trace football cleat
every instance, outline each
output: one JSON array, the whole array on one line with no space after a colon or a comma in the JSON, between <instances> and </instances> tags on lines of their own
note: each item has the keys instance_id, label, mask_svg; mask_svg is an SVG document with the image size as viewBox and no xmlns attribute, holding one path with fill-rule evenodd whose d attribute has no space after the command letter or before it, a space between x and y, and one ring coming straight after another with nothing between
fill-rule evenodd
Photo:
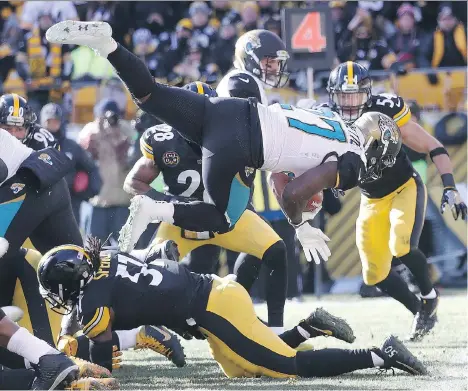
<instances>
[{"instance_id":1,"label":"football cleat","mask_svg":"<svg viewBox=\"0 0 468 391\"><path fill-rule=\"evenodd\" d=\"M79 378L91 377L94 378L108 378L112 377L111 373L108 369L101 366L76 357L70 357L71 360L78 366L79 370Z\"/></svg>"},{"instance_id":2,"label":"football cleat","mask_svg":"<svg viewBox=\"0 0 468 391\"><path fill-rule=\"evenodd\" d=\"M137 342L134 349L143 349L147 348L164 356L173 362L177 367L181 367L185 366L185 356L183 348L178 338L164 327L146 326L141 326L137 336Z\"/></svg>"},{"instance_id":3,"label":"football cleat","mask_svg":"<svg viewBox=\"0 0 468 391\"><path fill-rule=\"evenodd\" d=\"M308 332L312 336L323 336L327 337L330 336L343 341L350 343L354 342L355 338L352 328L349 325L345 320L332 315L322 308L317 308L309 317L299 323L299 326Z\"/></svg>"},{"instance_id":4,"label":"football cleat","mask_svg":"<svg viewBox=\"0 0 468 391\"><path fill-rule=\"evenodd\" d=\"M52 390L58 388L63 388L68 386L79 377L79 368L72 360L62 353L57 354L51 354L40 357L38 364L33 364L32 366L36 373L36 376L32 384L31 389L36 390Z\"/></svg>"},{"instance_id":5,"label":"football cleat","mask_svg":"<svg viewBox=\"0 0 468 391\"><path fill-rule=\"evenodd\" d=\"M65 390L116 390L120 389L120 385L117 379L113 378L98 379L92 378L86 377L88 378L82 378L78 380L73 382L69 387L65 388Z\"/></svg>"},{"instance_id":6,"label":"football cleat","mask_svg":"<svg viewBox=\"0 0 468 391\"><path fill-rule=\"evenodd\" d=\"M381 348L377 350L376 354L378 354L385 362L383 369L397 368L413 375L425 375L428 373L425 367L405 346L405 345L394 336L389 336L384 342Z\"/></svg>"},{"instance_id":7,"label":"football cleat","mask_svg":"<svg viewBox=\"0 0 468 391\"><path fill-rule=\"evenodd\" d=\"M72 44L76 45L87 46L94 50L98 54L106 58L109 53L115 50L117 46L112 37L112 28L107 22L86 22L66 20L58 23L49 28L46 33L46 38L50 43L65 44Z\"/></svg>"},{"instance_id":8,"label":"football cleat","mask_svg":"<svg viewBox=\"0 0 468 391\"><path fill-rule=\"evenodd\" d=\"M149 251L145 258L145 262L149 263L154 260L159 259L166 259L174 261L179 263L180 255L176 241L171 240L167 240L163 242L158 244L152 245L151 246Z\"/></svg>"},{"instance_id":9,"label":"football cleat","mask_svg":"<svg viewBox=\"0 0 468 391\"><path fill-rule=\"evenodd\" d=\"M440 293L436 292L437 296L433 299L429 299L421 298L421 308L416 314L414 318L411 333L409 337L409 341L419 341L433 329L438 319L437 316L437 311L439 300L439 294Z\"/></svg>"},{"instance_id":10,"label":"football cleat","mask_svg":"<svg viewBox=\"0 0 468 391\"><path fill-rule=\"evenodd\" d=\"M138 195L132 198L129 208L130 213L126 222L120 231L118 240L120 251L130 253L134 248L140 237L146 229L149 223L157 221L166 221L172 223L173 221L173 212L174 208L172 204L164 201L156 201L145 195Z\"/></svg>"}]
</instances>

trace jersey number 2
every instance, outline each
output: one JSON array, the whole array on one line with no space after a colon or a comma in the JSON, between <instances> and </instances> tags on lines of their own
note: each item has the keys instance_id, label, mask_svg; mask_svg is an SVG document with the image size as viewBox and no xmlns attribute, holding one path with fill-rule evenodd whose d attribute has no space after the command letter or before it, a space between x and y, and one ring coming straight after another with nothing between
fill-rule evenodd
<instances>
[{"instance_id":1,"label":"jersey number 2","mask_svg":"<svg viewBox=\"0 0 468 391\"><path fill-rule=\"evenodd\" d=\"M157 286L161 284L163 277L162 273L155 269L150 269L147 264L120 254L118 256L118 264L117 268L116 275L129 280L134 283L138 283L139 278L141 275L146 276L151 276L151 280L148 284L152 286ZM128 269L128 264L130 264L137 267L133 269L137 269L139 266L139 271L130 276Z\"/></svg>"}]
</instances>

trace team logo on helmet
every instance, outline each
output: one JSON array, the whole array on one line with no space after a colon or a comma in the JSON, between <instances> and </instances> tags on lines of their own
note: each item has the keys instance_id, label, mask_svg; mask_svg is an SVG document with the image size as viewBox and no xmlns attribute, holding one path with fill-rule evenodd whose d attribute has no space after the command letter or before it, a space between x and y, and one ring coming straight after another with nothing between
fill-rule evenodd
<instances>
[{"instance_id":1,"label":"team logo on helmet","mask_svg":"<svg viewBox=\"0 0 468 391\"><path fill-rule=\"evenodd\" d=\"M255 169L250 167L247 167L246 165L245 170L246 177L248 177L255 172Z\"/></svg>"},{"instance_id":2,"label":"team logo on helmet","mask_svg":"<svg viewBox=\"0 0 468 391\"><path fill-rule=\"evenodd\" d=\"M248 39L245 45L245 52L250 55L251 54L252 54L254 50L261 47L261 43L259 37L255 35L252 34Z\"/></svg>"},{"instance_id":3,"label":"team logo on helmet","mask_svg":"<svg viewBox=\"0 0 468 391\"><path fill-rule=\"evenodd\" d=\"M24 189L25 185L26 184L20 183L13 183L10 187L10 188L14 194L17 194Z\"/></svg>"},{"instance_id":4,"label":"team logo on helmet","mask_svg":"<svg viewBox=\"0 0 468 391\"><path fill-rule=\"evenodd\" d=\"M38 159L51 166L53 165L53 163L50 157L47 153L41 153L38 158Z\"/></svg>"},{"instance_id":5,"label":"team logo on helmet","mask_svg":"<svg viewBox=\"0 0 468 391\"><path fill-rule=\"evenodd\" d=\"M176 152L172 151L168 151L163 154L162 159L165 165L169 166L170 167L174 167L178 165L180 161L180 157Z\"/></svg>"},{"instance_id":6,"label":"team logo on helmet","mask_svg":"<svg viewBox=\"0 0 468 391\"><path fill-rule=\"evenodd\" d=\"M382 135L382 141L387 142L391 142L395 144L397 144L399 139L398 134L395 123L388 117L383 116L379 116L379 127L381 131Z\"/></svg>"}]
</instances>

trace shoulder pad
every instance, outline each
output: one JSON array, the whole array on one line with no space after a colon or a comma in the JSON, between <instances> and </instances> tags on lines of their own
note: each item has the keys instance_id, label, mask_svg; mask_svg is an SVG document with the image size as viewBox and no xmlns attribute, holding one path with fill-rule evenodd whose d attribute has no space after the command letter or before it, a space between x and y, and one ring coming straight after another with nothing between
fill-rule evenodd
<instances>
[{"instance_id":1,"label":"shoulder pad","mask_svg":"<svg viewBox=\"0 0 468 391\"><path fill-rule=\"evenodd\" d=\"M398 126L403 126L410 120L411 116L411 112L408 106L404 101L402 97L392 94L382 93L384 94L374 95L372 97L372 105L371 110L378 111L389 116L396 122Z\"/></svg>"},{"instance_id":2,"label":"shoulder pad","mask_svg":"<svg viewBox=\"0 0 468 391\"><path fill-rule=\"evenodd\" d=\"M254 77L247 73L237 73L229 78L228 83L228 90L231 97L246 98L252 97L257 99L257 100L261 101L261 95L259 87Z\"/></svg>"}]
</instances>

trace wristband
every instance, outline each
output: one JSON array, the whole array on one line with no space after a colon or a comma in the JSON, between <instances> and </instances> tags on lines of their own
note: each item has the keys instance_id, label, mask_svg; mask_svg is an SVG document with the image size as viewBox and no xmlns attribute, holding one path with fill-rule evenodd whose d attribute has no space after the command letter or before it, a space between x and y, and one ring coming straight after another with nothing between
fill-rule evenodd
<instances>
[{"instance_id":1,"label":"wristband","mask_svg":"<svg viewBox=\"0 0 468 391\"><path fill-rule=\"evenodd\" d=\"M444 174L442 174L441 177L444 188L456 188L454 178L452 174L448 173Z\"/></svg>"}]
</instances>

